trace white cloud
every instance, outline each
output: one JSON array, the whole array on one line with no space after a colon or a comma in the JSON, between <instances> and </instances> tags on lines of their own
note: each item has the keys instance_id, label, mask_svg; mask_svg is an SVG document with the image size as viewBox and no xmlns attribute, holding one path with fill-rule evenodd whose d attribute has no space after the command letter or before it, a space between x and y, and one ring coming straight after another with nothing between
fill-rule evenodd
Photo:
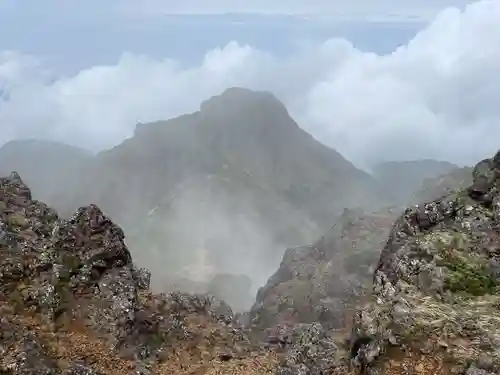
<instances>
[{"instance_id":1,"label":"white cloud","mask_svg":"<svg viewBox=\"0 0 500 375\"><path fill-rule=\"evenodd\" d=\"M273 91L286 103L294 116L304 128L357 163L369 163L375 159L433 157L468 163L492 153L499 147L500 112L500 1L485 0L468 7L464 12L454 9L443 10L434 22L406 46L389 55L382 56L360 52L343 40L330 40L319 46L304 47L286 59L278 59L266 53L233 42L221 49L208 52L200 66L186 68L172 60L157 61L144 56L125 54L116 65L92 67L73 76L54 79L30 58L12 53L0 53L0 89L9 93L0 103L0 142L16 137L49 137L95 148L110 147L132 133L136 122L168 118L197 109L201 101L231 86L237 85Z\"/></svg>"}]
</instances>

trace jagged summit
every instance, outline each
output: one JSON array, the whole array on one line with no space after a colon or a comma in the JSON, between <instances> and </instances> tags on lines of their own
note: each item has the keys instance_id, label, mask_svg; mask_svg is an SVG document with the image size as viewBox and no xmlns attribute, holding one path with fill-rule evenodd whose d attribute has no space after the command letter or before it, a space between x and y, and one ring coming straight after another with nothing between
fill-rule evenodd
<instances>
[{"instance_id":1,"label":"jagged summit","mask_svg":"<svg viewBox=\"0 0 500 375\"><path fill-rule=\"evenodd\" d=\"M200 107L201 114L205 116L227 116L233 114L238 115L238 112L250 112L255 116L256 114L265 115L271 115L275 117L289 117L288 111L284 105L275 95L270 92L264 91L254 91L249 89L238 87L231 87L220 94L212 97L202 103Z\"/></svg>"},{"instance_id":2,"label":"jagged summit","mask_svg":"<svg viewBox=\"0 0 500 375\"><path fill-rule=\"evenodd\" d=\"M286 111L286 109L280 100L275 95L268 91L255 91L247 88L239 87L232 87L225 90L220 94L203 101L200 107L201 111L210 110L211 106L221 105L234 103L241 104L245 104L249 105L254 104L264 103L270 106L275 105L273 106L281 108Z\"/></svg>"},{"instance_id":3,"label":"jagged summit","mask_svg":"<svg viewBox=\"0 0 500 375\"><path fill-rule=\"evenodd\" d=\"M196 122L199 126L216 128L221 127L227 130L232 128L237 129L245 124L253 126L257 129L260 126L278 126L286 123L290 128L298 128L297 124L290 120L290 116L286 107L275 95L270 92L264 91L254 91L246 88L238 87L233 87L227 89L220 94L211 97L200 104L200 109L193 113L183 115L168 121L158 121L150 123L140 123L136 125L135 134L145 134L151 131L166 131L165 127L187 126L194 127ZM244 121L248 116L252 119L265 119L264 123L257 121ZM271 118L275 121L270 122Z\"/></svg>"}]
</instances>

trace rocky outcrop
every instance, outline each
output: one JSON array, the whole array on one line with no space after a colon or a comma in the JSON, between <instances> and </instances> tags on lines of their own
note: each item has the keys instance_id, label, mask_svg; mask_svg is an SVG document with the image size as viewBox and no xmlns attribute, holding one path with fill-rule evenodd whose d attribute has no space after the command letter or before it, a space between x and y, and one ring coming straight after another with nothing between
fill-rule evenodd
<instances>
[{"instance_id":1,"label":"rocky outcrop","mask_svg":"<svg viewBox=\"0 0 500 375\"><path fill-rule=\"evenodd\" d=\"M402 374L475 374L488 375L500 373L500 292L500 151L493 158L484 160L477 164L473 171L473 182L469 188L460 190L432 202L407 209L394 225L374 275L373 299L356 314L351 343L352 364L364 374Z\"/></svg>"},{"instance_id":2,"label":"rocky outcrop","mask_svg":"<svg viewBox=\"0 0 500 375\"><path fill-rule=\"evenodd\" d=\"M252 324L262 331L283 324L310 323L319 322L327 329L338 329L346 326L346 308L352 305L369 285L381 249L391 227L394 214L389 210L376 213L367 213L360 210L345 210L335 226L328 234L312 246L305 246L287 250L278 270L259 291L251 313Z\"/></svg>"},{"instance_id":3,"label":"rocky outcrop","mask_svg":"<svg viewBox=\"0 0 500 375\"><path fill-rule=\"evenodd\" d=\"M0 178L0 373L12 375L43 374L87 375L92 374L181 374L207 373L242 374L271 373L278 367L275 353L254 348L245 334L235 323L231 310L226 304L208 296L173 293L166 295L154 295L149 292L149 273L134 266L131 256L123 241L124 235L121 229L115 225L94 205L81 208L68 220L60 220L56 212L42 203L32 199L30 190L16 173L7 178Z\"/></svg>"},{"instance_id":4,"label":"rocky outcrop","mask_svg":"<svg viewBox=\"0 0 500 375\"><path fill-rule=\"evenodd\" d=\"M305 374L316 375L321 375L325 374L334 375L345 375L348 368L343 353L339 348L330 333L326 331L322 325L318 323L311 324L297 324L293 326L279 326L275 336L269 337L268 342L278 346L284 354L276 375L301 375Z\"/></svg>"}]
</instances>

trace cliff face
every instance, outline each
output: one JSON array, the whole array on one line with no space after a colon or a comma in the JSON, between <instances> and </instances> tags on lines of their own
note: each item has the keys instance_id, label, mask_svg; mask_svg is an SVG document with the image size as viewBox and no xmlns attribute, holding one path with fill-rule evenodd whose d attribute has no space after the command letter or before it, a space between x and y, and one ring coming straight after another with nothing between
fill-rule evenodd
<instances>
[{"instance_id":1,"label":"cliff face","mask_svg":"<svg viewBox=\"0 0 500 375\"><path fill-rule=\"evenodd\" d=\"M471 186L424 205L409 208L395 223L375 271L372 300L357 313L351 341L352 364L360 371L367 374L477 374L486 375L500 373L500 288L500 151L493 158L484 160L477 164L473 171L473 182Z\"/></svg>"}]
</instances>

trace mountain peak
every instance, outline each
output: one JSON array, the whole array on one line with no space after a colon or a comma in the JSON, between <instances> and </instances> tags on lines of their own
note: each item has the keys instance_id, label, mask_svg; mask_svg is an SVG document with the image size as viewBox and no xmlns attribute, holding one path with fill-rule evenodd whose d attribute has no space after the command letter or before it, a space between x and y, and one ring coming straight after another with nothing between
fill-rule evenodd
<instances>
[{"instance_id":1,"label":"mountain peak","mask_svg":"<svg viewBox=\"0 0 500 375\"><path fill-rule=\"evenodd\" d=\"M286 107L273 93L265 91L256 91L241 87L230 87L219 94L202 101L198 111L167 120L162 120L149 123L140 123L136 124L134 135L145 134L151 134L151 132L170 132L174 129L190 132L186 128L194 129L196 124L203 123L203 128L228 130L246 128L250 129L267 128L272 124L274 128L287 127L288 129L299 128L290 116Z\"/></svg>"},{"instance_id":2,"label":"mountain peak","mask_svg":"<svg viewBox=\"0 0 500 375\"><path fill-rule=\"evenodd\" d=\"M201 114L210 114L212 115L221 113L228 114L232 113L231 109L234 109L236 114L240 111L246 111L244 110L255 111L255 110L288 116L288 112L284 104L273 94L267 91L256 91L240 87L232 87L227 89L220 94L212 97L202 102L200 108Z\"/></svg>"}]
</instances>

